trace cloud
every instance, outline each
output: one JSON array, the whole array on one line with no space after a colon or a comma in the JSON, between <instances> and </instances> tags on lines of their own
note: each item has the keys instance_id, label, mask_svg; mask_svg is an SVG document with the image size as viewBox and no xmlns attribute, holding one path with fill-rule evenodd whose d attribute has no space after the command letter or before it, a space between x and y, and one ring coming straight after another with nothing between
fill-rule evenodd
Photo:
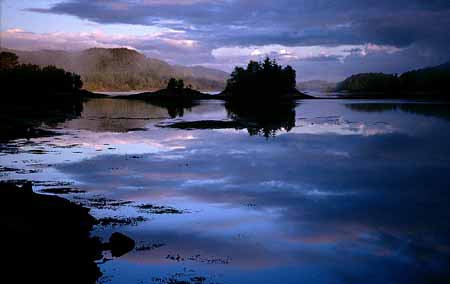
<instances>
[{"instance_id":1,"label":"cloud","mask_svg":"<svg viewBox=\"0 0 450 284\"><path fill-rule=\"evenodd\" d=\"M117 0L72 0L58 2L46 8L28 8L31 12L73 16L100 24L121 24L143 26L178 32L161 35L156 38L130 38L123 40L117 36L106 42L100 40L99 45L131 46L148 55L179 64L208 66L230 71L236 65L245 64L248 59L268 55L275 57L283 63L288 63L295 67L309 69L308 73L297 72L307 79L321 78L340 79L356 71L368 71L400 72L429 65L438 64L448 59L450 46L450 35L447 30L450 25L450 2L439 0L421 0L375 1L345 0L339 1L325 0L321 1L309 0L242 0Z\"/></svg>"},{"instance_id":2,"label":"cloud","mask_svg":"<svg viewBox=\"0 0 450 284\"><path fill-rule=\"evenodd\" d=\"M145 44L165 45L174 48L184 49L195 48L198 43L197 41L183 37L184 33L174 30L170 30L162 32L157 32L145 35L126 35L116 34L112 35L105 33L100 30L96 30L91 32L77 32L79 33L70 32L35 33L22 30L23 29L14 28L1 32L2 39L6 45L16 48L15 46L33 49L36 49L36 45L41 46L52 46L52 48L59 47L59 49L71 49L75 50L94 46L101 47L127 47L135 50L134 46L141 46Z\"/></svg>"},{"instance_id":3,"label":"cloud","mask_svg":"<svg viewBox=\"0 0 450 284\"><path fill-rule=\"evenodd\" d=\"M35 33L16 28L3 31L0 34L2 41L2 45L10 49L29 50L53 49L62 50L80 50L93 47L114 48L123 47L140 51L157 57L163 49L165 53L164 59L177 62L177 55L185 55L197 50L199 44L198 41L191 39L185 37L184 32L174 30L170 30L143 35L108 34L100 30L96 30L91 32L63 32L41 33Z\"/></svg>"},{"instance_id":4,"label":"cloud","mask_svg":"<svg viewBox=\"0 0 450 284\"><path fill-rule=\"evenodd\" d=\"M337 2L329 0L322 1L304 0L300 1L284 0L275 1L263 0L230 1L220 0L183 0L164 1L160 0L142 1L98 1L77 0L58 3L47 9L29 9L32 11L44 13L66 14L101 23L119 23L153 25L169 25L192 32L193 36L213 40L224 45L251 44L255 45L274 44L294 45L341 44L358 44L370 42L381 45L405 46L430 36L428 32L432 26L434 36L445 31L443 24L449 23L450 5L448 1L405 1L366 1L346 0ZM438 26L426 25L440 22Z\"/></svg>"},{"instance_id":5,"label":"cloud","mask_svg":"<svg viewBox=\"0 0 450 284\"><path fill-rule=\"evenodd\" d=\"M327 59L336 60L342 60L351 55L365 56L371 53L386 53L390 54L401 51L403 49L392 46L384 46L369 43L364 45L351 45L329 46L289 46L277 45L255 46L241 47L243 46L223 47L212 50L212 55L216 58L220 59L237 57L249 59L253 57L260 58L265 56L269 56L281 59L290 60L322 60Z\"/></svg>"},{"instance_id":6,"label":"cloud","mask_svg":"<svg viewBox=\"0 0 450 284\"><path fill-rule=\"evenodd\" d=\"M224 2L224 0L145 0L141 2L144 5L151 5L149 6L156 5L189 5L201 3L216 2Z\"/></svg>"},{"instance_id":7,"label":"cloud","mask_svg":"<svg viewBox=\"0 0 450 284\"><path fill-rule=\"evenodd\" d=\"M77 50L96 46L97 47L113 48L114 47L124 47L124 45L116 44L111 38L107 38L102 32L78 33L65 33L59 32L42 34L24 31L25 30L14 28L16 29L11 29L1 32L2 44L9 48L25 50L48 49Z\"/></svg>"}]
</instances>

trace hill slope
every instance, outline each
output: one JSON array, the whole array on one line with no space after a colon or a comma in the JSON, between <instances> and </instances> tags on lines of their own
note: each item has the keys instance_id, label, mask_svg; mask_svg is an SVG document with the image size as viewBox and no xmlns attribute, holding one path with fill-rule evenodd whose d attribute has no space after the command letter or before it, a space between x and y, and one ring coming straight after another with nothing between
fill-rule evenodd
<instances>
[{"instance_id":1,"label":"hill slope","mask_svg":"<svg viewBox=\"0 0 450 284\"><path fill-rule=\"evenodd\" d=\"M396 74L372 73L355 74L338 83L337 88L338 91L360 92L393 92L416 93L444 93L450 91L450 62L449 62L433 67L424 68L403 73L399 76Z\"/></svg>"},{"instance_id":2,"label":"hill slope","mask_svg":"<svg viewBox=\"0 0 450 284\"><path fill-rule=\"evenodd\" d=\"M439 92L450 91L450 61L443 64L433 67L425 68L411 71L404 73L399 77L400 83L402 90L410 91L433 92Z\"/></svg>"},{"instance_id":3,"label":"hill slope","mask_svg":"<svg viewBox=\"0 0 450 284\"><path fill-rule=\"evenodd\" d=\"M228 77L227 73L217 70L198 66L190 67L185 66L171 65L164 61L147 57L137 51L124 48L104 49L106 48L92 48L78 52L71 52L51 50L33 51L27 51L7 50L17 54L21 63L27 63L41 65L54 65L68 71L80 74L84 83L84 88L94 91L114 91L147 90L159 89L165 87L169 78L173 77L184 80L186 85L191 85L193 89L206 90L216 90L223 89L226 81Z\"/></svg>"}]
</instances>

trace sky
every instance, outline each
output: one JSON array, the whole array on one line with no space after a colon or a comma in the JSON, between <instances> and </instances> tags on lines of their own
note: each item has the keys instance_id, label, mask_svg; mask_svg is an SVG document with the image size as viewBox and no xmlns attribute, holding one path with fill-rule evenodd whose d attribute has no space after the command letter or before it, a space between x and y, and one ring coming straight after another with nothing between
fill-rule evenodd
<instances>
[{"instance_id":1,"label":"sky","mask_svg":"<svg viewBox=\"0 0 450 284\"><path fill-rule=\"evenodd\" d=\"M127 47L143 53L149 57L161 59L173 64L188 65L200 65L230 72L237 65L244 65L250 60L260 60L267 56L275 58L281 63L294 66L299 81L318 79L336 81L355 73L368 72L400 73L413 69L443 63L450 60L450 0L229 0L28 0L1 0L1 47L25 50L53 49L62 50L80 50L92 47Z\"/></svg>"}]
</instances>

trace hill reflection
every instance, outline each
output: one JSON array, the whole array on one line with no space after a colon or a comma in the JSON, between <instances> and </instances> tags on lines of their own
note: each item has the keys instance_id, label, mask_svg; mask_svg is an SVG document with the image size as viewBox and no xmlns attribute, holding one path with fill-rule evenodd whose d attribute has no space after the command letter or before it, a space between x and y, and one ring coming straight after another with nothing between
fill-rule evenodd
<instances>
[{"instance_id":1,"label":"hill reflection","mask_svg":"<svg viewBox=\"0 0 450 284\"><path fill-rule=\"evenodd\" d=\"M83 103L81 115L65 123L61 126L73 129L86 130L97 132L101 132L108 131L121 133L122 132L145 130L147 125L153 122L158 122L170 118L183 117L187 112L191 112L192 108L198 105L196 102L158 102L160 101L145 102L134 100L112 99L91 99Z\"/></svg>"},{"instance_id":2,"label":"hill reflection","mask_svg":"<svg viewBox=\"0 0 450 284\"><path fill-rule=\"evenodd\" d=\"M361 112L366 112L371 113L375 112L396 111L400 111L414 114L434 117L439 118L450 121L450 104L424 103L352 103L348 104L345 104L346 107L354 111Z\"/></svg>"}]
</instances>

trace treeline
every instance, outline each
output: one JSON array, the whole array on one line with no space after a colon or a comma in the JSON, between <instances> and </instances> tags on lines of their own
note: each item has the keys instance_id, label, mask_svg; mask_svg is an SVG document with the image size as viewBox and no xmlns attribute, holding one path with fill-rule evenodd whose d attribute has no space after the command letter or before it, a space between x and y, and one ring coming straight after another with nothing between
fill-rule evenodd
<instances>
[{"instance_id":1,"label":"treeline","mask_svg":"<svg viewBox=\"0 0 450 284\"><path fill-rule=\"evenodd\" d=\"M165 88L171 77L160 77L152 73L142 72L93 72L85 74L82 78L84 83L84 88L89 90L104 91L120 91L143 90L153 90ZM191 86L192 89L201 90L220 90L224 88L224 83L207 79L187 77L183 77L186 84Z\"/></svg>"},{"instance_id":2,"label":"treeline","mask_svg":"<svg viewBox=\"0 0 450 284\"><path fill-rule=\"evenodd\" d=\"M41 67L37 65L29 64L19 64L18 57L14 53L4 52L0 52L0 76L2 91L4 94L4 99L12 99L17 98L19 93L22 96L32 96L38 92L40 96L47 94L52 94L55 92L63 92L81 90L83 83L80 76L74 73L52 66Z\"/></svg>"},{"instance_id":3,"label":"treeline","mask_svg":"<svg viewBox=\"0 0 450 284\"><path fill-rule=\"evenodd\" d=\"M337 91L360 92L421 92L440 93L450 91L450 61L448 63L434 67L433 67L411 71L404 73L399 76L396 74L372 73L367 73L352 75L337 85Z\"/></svg>"},{"instance_id":4,"label":"treeline","mask_svg":"<svg viewBox=\"0 0 450 284\"><path fill-rule=\"evenodd\" d=\"M234 99L256 99L260 101L266 99L275 99L284 96L291 91L295 89L296 83L296 71L290 66L283 67L275 61L267 57L263 62L250 61L246 68L236 67L231 74L230 78L227 82L225 93L230 97Z\"/></svg>"},{"instance_id":5,"label":"treeline","mask_svg":"<svg viewBox=\"0 0 450 284\"><path fill-rule=\"evenodd\" d=\"M166 80L158 77L151 74L127 72L92 72L86 73L83 76L84 85L86 89L100 91L120 91L141 90L145 90L148 88L162 88L166 84Z\"/></svg>"},{"instance_id":6,"label":"treeline","mask_svg":"<svg viewBox=\"0 0 450 284\"><path fill-rule=\"evenodd\" d=\"M393 91L398 90L400 85L397 75L386 74L382 73L363 73L350 76L343 81L337 84L337 91L360 92L358 91L376 92Z\"/></svg>"},{"instance_id":7,"label":"treeline","mask_svg":"<svg viewBox=\"0 0 450 284\"><path fill-rule=\"evenodd\" d=\"M399 77L401 85L402 90L411 91L436 92L450 91L450 62L434 67L416 70L404 73Z\"/></svg>"}]
</instances>

